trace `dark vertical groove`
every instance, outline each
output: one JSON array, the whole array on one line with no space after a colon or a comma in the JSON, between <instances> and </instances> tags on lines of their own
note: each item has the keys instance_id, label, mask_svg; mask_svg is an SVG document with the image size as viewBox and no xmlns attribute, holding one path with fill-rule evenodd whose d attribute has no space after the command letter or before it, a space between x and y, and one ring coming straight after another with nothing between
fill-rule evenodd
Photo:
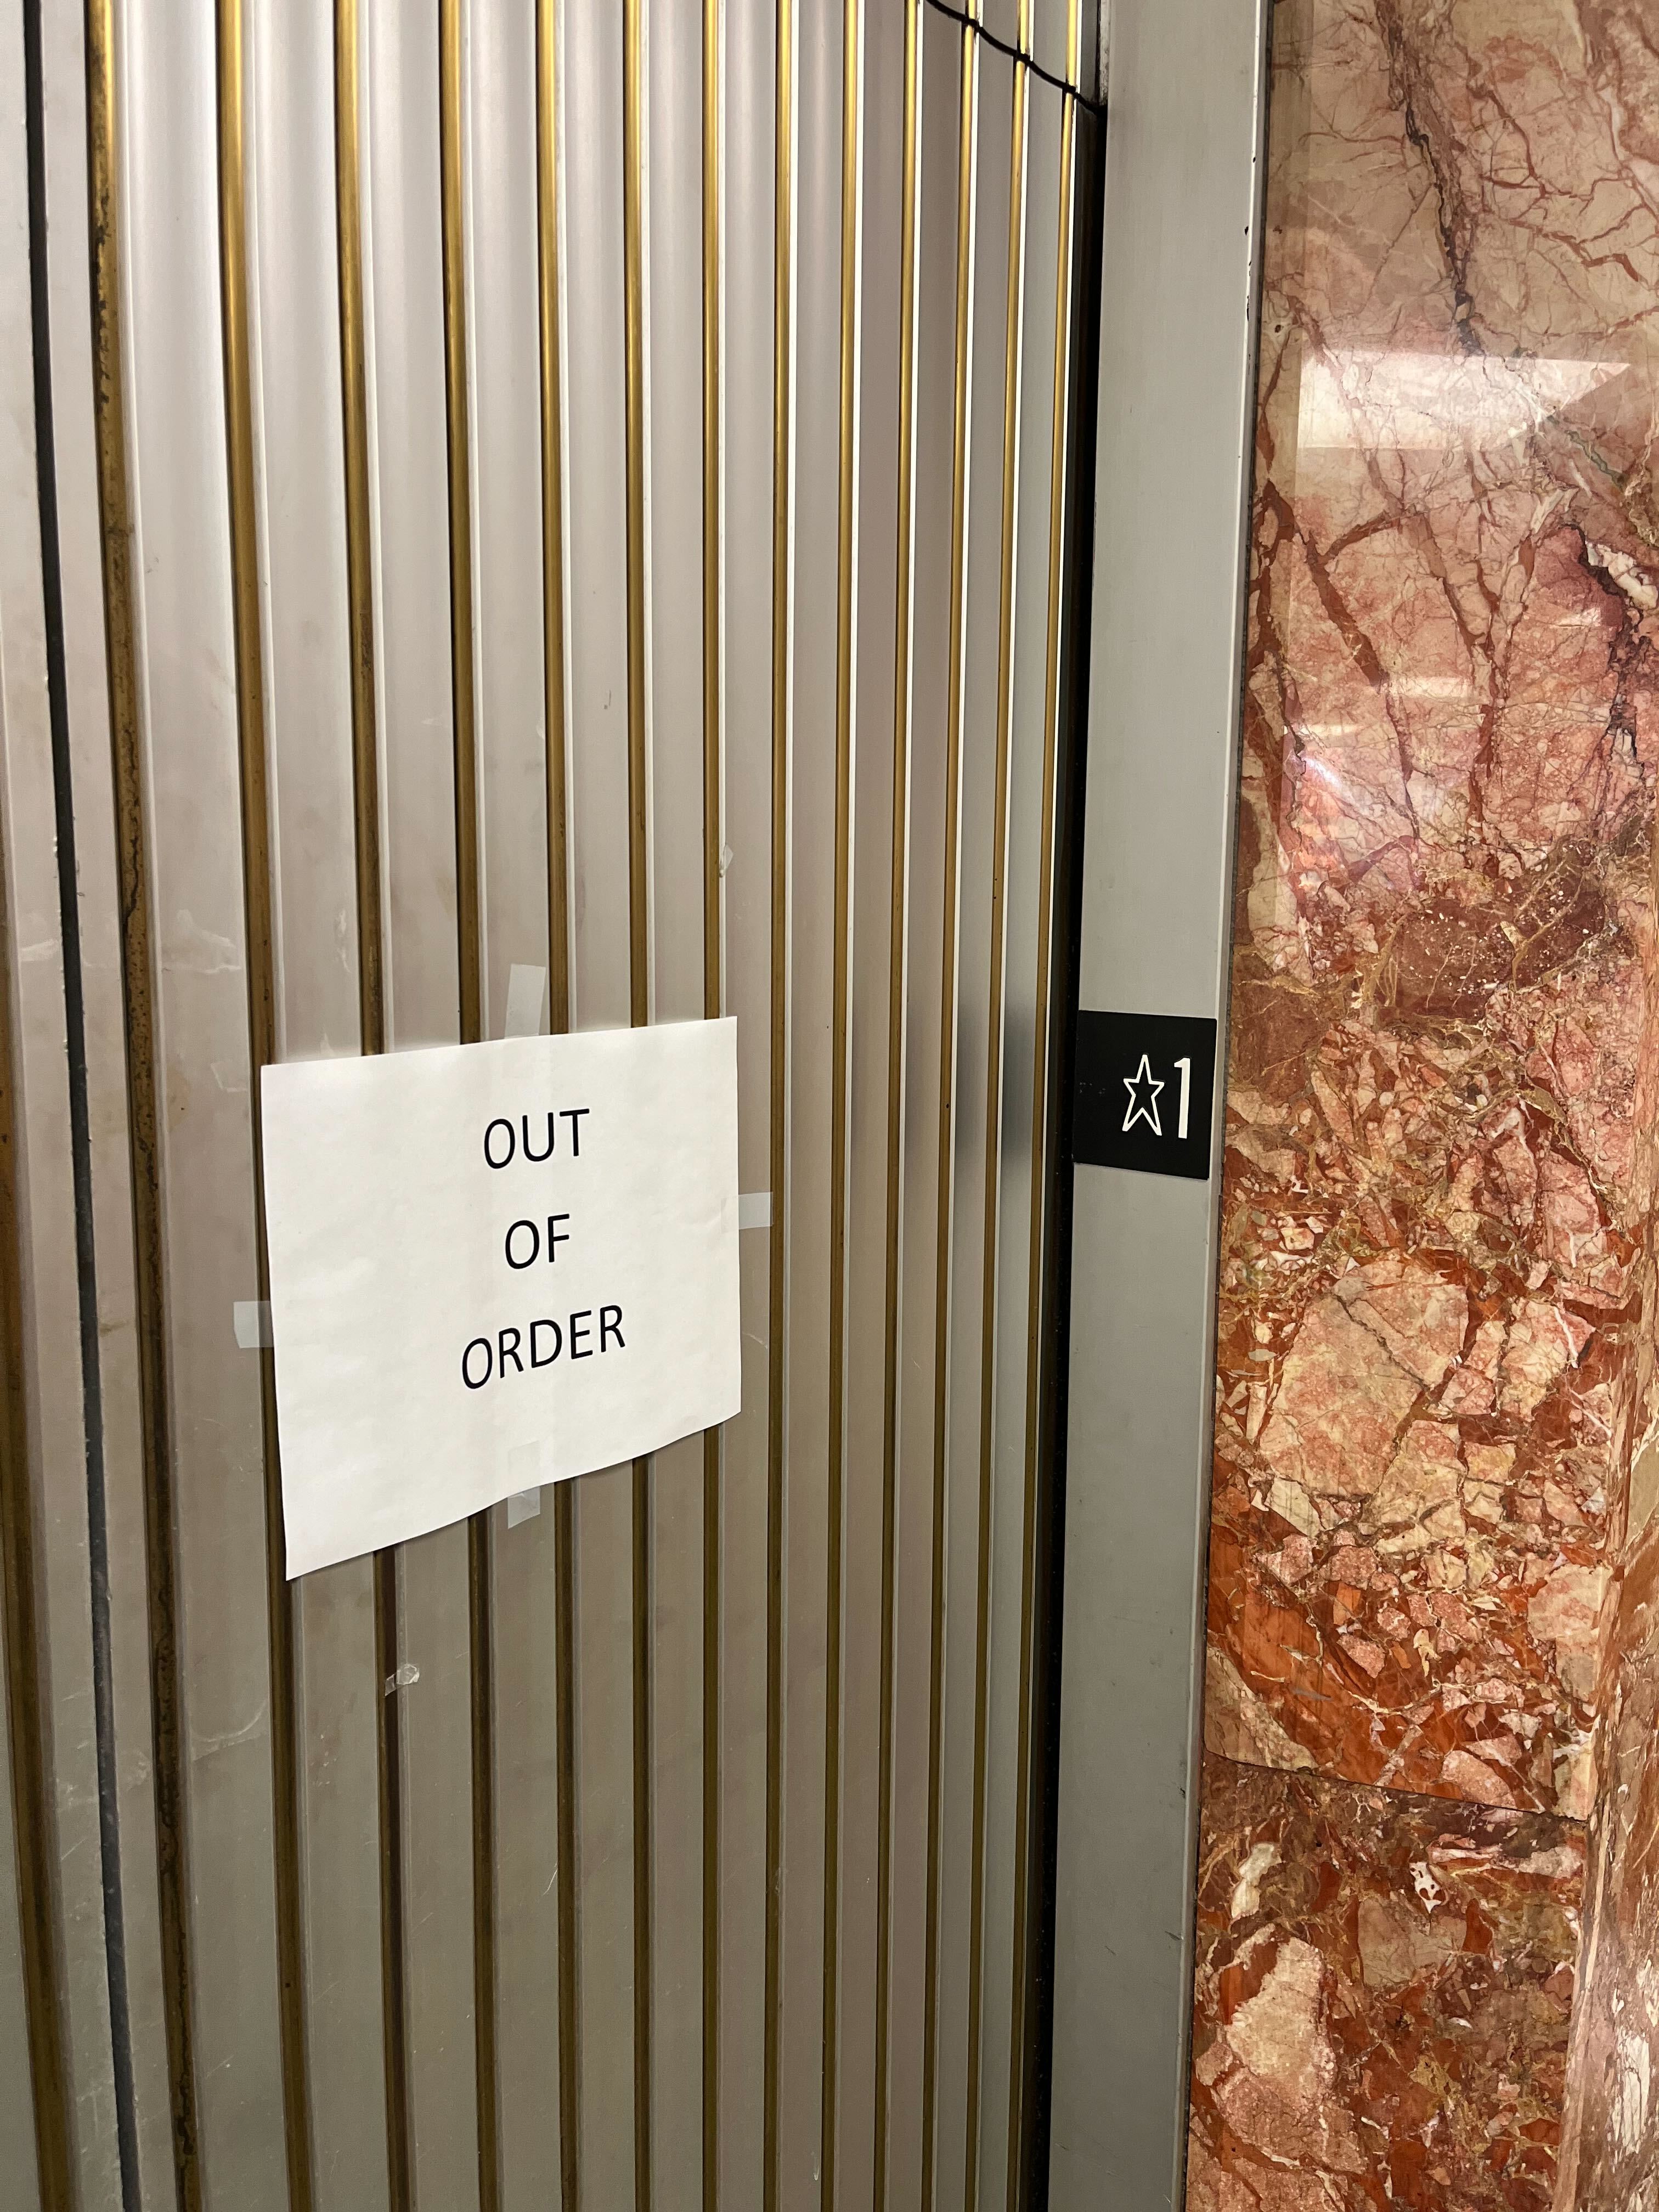
<instances>
[{"instance_id":1,"label":"dark vertical groove","mask_svg":"<svg viewBox=\"0 0 1659 2212\"><path fill-rule=\"evenodd\" d=\"M491 1517L487 1511L471 1516L467 1528L472 1829L475 2074L480 2212L497 2212L500 2198L498 2104L496 2085L495 1875L495 1794Z\"/></svg>"},{"instance_id":2,"label":"dark vertical groove","mask_svg":"<svg viewBox=\"0 0 1659 2212\"><path fill-rule=\"evenodd\" d=\"M336 197L350 694L360 1044L365 1054L386 1049L378 738L363 298L358 0L335 0ZM406 2212L412 2201L402 1848L403 1774L396 1678L398 1667L398 1567L394 1549L375 1553L373 1566L383 2074L389 2203L392 2212Z\"/></svg>"},{"instance_id":3,"label":"dark vertical groove","mask_svg":"<svg viewBox=\"0 0 1659 2212\"><path fill-rule=\"evenodd\" d=\"M1012 1902L1009 2104L1006 2192L1008 2212L1017 2212L1029 2059L1026 2045L1030 1970L1029 1888L1034 1644L1038 1601L1036 1583L1047 1333L1043 1301L1051 1213L1050 1176L1054 1115L1051 1083L1054 1025L1051 1020L1054 865L1059 773L1060 659L1063 634L1070 349L1072 337L1074 106L1068 100L1062 106L1053 364L1041 847L1030 1142L1030 1217L1027 1301L1027 1361L1019 1609L1020 1629Z\"/></svg>"},{"instance_id":4,"label":"dark vertical groove","mask_svg":"<svg viewBox=\"0 0 1659 2212\"><path fill-rule=\"evenodd\" d=\"M634 1961L633 1977L634 2025L635 2212L651 2212L653 2174L652 2107L653 2069L653 1810L652 1792L653 1687L652 1461L643 1456L632 1462L631 1528L633 1724L632 1729Z\"/></svg>"},{"instance_id":5,"label":"dark vertical groove","mask_svg":"<svg viewBox=\"0 0 1659 2212\"><path fill-rule=\"evenodd\" d=\"M651 1017L649 774L647 740L643 244L644 214L643 0L623 0L627 604L628 770L630 1023L641 1027ZM652 1461L645 1456L633 1462L631 1515L633 1943L635 2212L651 2212L653 2179L652 2096L653 2072L653 1627Z\"/></svg>"},{"instance_id":6,"label":"dark vertical groove","mask_svg":"<svg viewBox=\"0 0 1659 2212\"><path fill-rule=\"evenodd\" d=\"M557 191L557 0L536 0L537 210L543 574L543 641L550 1030L562 1034L569 1024L569 924L563 605L564 575ZM561 2212L576 2212L580 2201L580 2002L576 1898L577 1844L574 1700L574 1486L565 1481L556 1486L553 1504L555 1566L557 1990Z\"/></svg>"},{"instance_id":7,"label":"dark vertical groove","mask_svg":"<svg viewBox=\"0 0 1659 2212\"><path fill-rule=\"evenodd\" d=\"M977 1513L971 1800L965 2142L965 2212L977 2212L980 2182L988 1746L995 1447L997 1335L1003 1123L1003 1088L1008 835L1014 636L1018 434L1023 349L1024 234L1028 88L1025 64L1013 64L1005 331L994 788L990 891L984 1182L982 1217ZM1021 33L1029 33L1028 7L1021 5Z\"/></svg>"},{"instance_id":8,"label":"dark vertical groove","mask_svg":"<svg viewBox=\"0 0 1659 2212\"><path fill-rule=\"evenodd\" d=\"M855 733L854 726L855 467L859 270L860 33L862 0L844 0L840 276L839 480L837 556L834 938L831 1024L830 1212L827 1527L820 2204L831 2212L836 2202L839 2094L840 1878L844 1516L846 1441L848 1203L848 1132L851 1075L850 981L853 957L853 804Z\"/></svg>"},{"instance_id":9,"label":"dark vertical groove","mask_svg":"<svg viewBox=\"0 0 1659 2212\"><path fill-rule=\"evenodd\" d=\"M571 1025L571 886L568 883L568 821L564 781L564 462L560 400L560 149L557 144L557 0L535 0L535 269L542 386L542 699L546 725L546 956L549 959L549 1024L556 1036ZM580 1960L575 1937L575 1519L571 1484L561 1481L553 1492L553 1642L556 1645L556 1680L553 1683L553 1762L557 1771L557 1951L560 1970L560 2209L575 2212L581 2198L581 2063L580 2059Z\"/></svg>"},{"instance_id":10,"label":"dark vertical groove","mask_svg":"<svg viewBox=\"0 0 1659 2212\"><path fill-rule=\"evenodd\" d=\"M905 0L895 653L887 1043L884 1324L872 2212L885 2212L888 2187L896 1571L900 1401L901 1250L907 975L920 0Z\"/></svg>"},{"instance_id":11,"label":"dark vertical groove","mask_svg":"<svg viewBox=\"0 0 1659 2212\"><path fill-rule=\"evenodd\" d=\"M144 752L137 692L131 576L132 532L127 469L118 204L117 72L112 0L87 0L86 21L93 380L115 823L144 1516L158 1910L172 2148L179 2212L200 2212L202 2187L198 2154L187 1829L185 1814L172 1431L166 1340L166 1293Z\"/></svg>"},{"instance_id":12,"label":"dark vertical groove","mask_svg":"<svg viewBox=\"0 0 1659 2212\"><path fill-rule=\"evenodd\" d=\"M576 2212L580 2202L580 2140L579 2019L580 1998L576 1896L577 1846L574 1696L575 1626L574 1483L564 1480L555 1488L556 1759L557 1785L557 1838L556 1866L559 1966L559 2086L561 2144L560 2212Z\"/></svg>"},{"instance_id":13,"label":"dark vertical groove","mask_svg":"<svg viewBox=\"0 0 1659 2212\"><path fill-rule=\"evenodd\" d=\"M377 1720L377 1778L380 1826L383 2068L385 2075L389 2202L393 2212L407 2212L412 2203L412 2153L408 2091L407 2009L404 1929L402 1748L397 1688L399 1598L398 1556L388 1547L374 1558L374 1633L375 1651Z\"/></svg>"},{"instance_id":14,"label":"dark vertical groove","mask_svg":"<svg viewBox=\"0 0 1659 2212\"><path fill-rule=\"evenodd\" d=\"M773 508L772 512L770 926L769 1163L772 1215L769 1242L766 1765L763 2124L763 2212L777 2212L779 2200L783 1680L783 1530L785 1482L788 1220L789 952L790 720L790 418L792 402L793 174L793 0L775 0Z\"/></svg>"},{"instance_id":15,"label":"dark vertical groove","mask_svg":"<svg viewBox=\"0 0 1659 2212\"><path fill-rule=\"evenodd\" d=\"M721 444L720 360L720 0L705 0L702 40L702 501L703 1005L705 1018L719 1018L723 1010L721 833L720 604ZM710 1428L703 1439L703 1533L702 1894L702 2185L703 2212L719 2212L720 1977L720 1816L722 1563L722 1471L720 1430Z\"/></svg>"},{"instance_id":16,"label":"dark vertical groove","mask_svg":"<svg viewBox=\"0 0 1659 2212\"><path fill-rule=\"evenodd\" d=\"M268 775L247 297L244 25L241 0L216 0L216 49L221 309L250 1064L250 1108L256 1286L260 1301L269 1297L268 1243L264 1199L261 1072L277 1058ZM313 2195L301 1873L300 1765L293 1595L287 1575L273 1354L268 1346L259 1352L264 1489L279 2044L287 2172L292 2212L309 2212Z\"/></svg>"},{"instance_id":17,"label":"dark vertical groove","mask_svg":"<svg viewBox=\"0 0 1659 2212\"><path fill-rule=\"evenodd\" d=\"M118 1776L113 1694L107 1519L83 986L57 482L52 368L45 98L40 0L23 0L23 26L34 430L63 977L87 1503L93 1699L106 1985L122 2212L139 2212L137 2114L120 1870ZM32 2063L37 2142L46 2133L40 2112L43 2099L59 2104L66 2162L69 2128L60 2020L55 2010L50 2033L56 2047ZM50 1866L33 1887L55 1929L57 1916ZM63 2190L54 2196L43 2186L46 2212L58 2212L73 2203L66 2171ZM8 1538L4 1552L25 1574L27 1563ZM0 1044L9 1044L9 1018L0 1023ZM15 1759L20 1724L9 1722ZM22 1797L14 1776L15 1807ZM0 979L9 985L9 960ZM50 2160L39 2158L43 2178Z\"/></svg>"},{"instance_id":18,"label":"dark vertical groove","mask_svg":"<svg viewBox=\"0 0 1659 2212\"><path fill-rule=\"evenodd\" d=\"M922 2080L922 2205L933 2212L937 2151L939 1968L943 1781L943 1730L952 1255L960 872L959 823L963 755L963 675L970 354L969 325L975 204L974 172L977 82L976 30L970 23L961 38L953 390L953 430L947 728L948 762L945 794L937 1165L927 1804Z\"/></svg>"},{"instance_id":19,"label":"dark vertical groove","mask_svg":"<svg viewBox=\"0 0 1659 2212\"><path fill-rule=\"evenodd\" d=\"M1067 1383L1072 1262L1071 1109L1080 956L1081 853L1085 777L1098 392L1104 125L1080 100L1076 106L1066 443L1063 478L1068 488L1060 558L1062 582L1056 702L1058 742L1054 862L1050 873L1053 1018L1038 1048L1047 1052L1052 1134L1046 1164L1033 1157L1034 1201L1047 1212L1047 1231L1034 1264L1031 1296L1042 1325L1028 1407L1035 1461L1029 1680L1021 1711L1031 1735L1022 1764L1020 1799L1034 1897L1027 1905L1014 1959L1017 2007L1023 2002L1030 2027L1010 2051L1022 2077L1012 2083L1009 2205L1042 2212L1048 2200L1053 2038Z\"/></svg>"}]
</instances>

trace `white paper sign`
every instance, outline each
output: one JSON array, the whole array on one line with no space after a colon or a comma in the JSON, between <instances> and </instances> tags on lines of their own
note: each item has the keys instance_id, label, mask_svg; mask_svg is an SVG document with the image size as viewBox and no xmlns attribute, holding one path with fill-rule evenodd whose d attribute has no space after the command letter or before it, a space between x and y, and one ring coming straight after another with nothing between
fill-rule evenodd
<instances>
[{"instance_id":1,"label":"white paper sign","mask_svg":"<svg viewBox=\"0 0 1659 2212\"><path fill-rule=\"evenodd\" d=\"M422 1534L532 1486L635 1458L736 1414L740 1399L735 1021L730 1019L269 1066L262 1075L265 1196L284 1514L289 1577Z\"/></svg>"}]
</instances>

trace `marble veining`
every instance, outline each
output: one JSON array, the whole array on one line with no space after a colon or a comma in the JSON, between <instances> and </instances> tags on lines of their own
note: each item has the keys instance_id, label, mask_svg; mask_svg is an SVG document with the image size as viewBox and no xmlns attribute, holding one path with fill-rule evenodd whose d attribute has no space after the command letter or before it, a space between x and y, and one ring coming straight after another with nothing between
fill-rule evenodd
<instances>
[{"instance_id":1,"label":"marble veining","mask_svg":"<svg viewBox=\"0 0 1659 2212\"><path fill-rule=\"evenodd\" d=\"M1574 2087L1562 2189L1584 2188L1638 2062L1616 2054L1638 1970L1659 1987L1652 1809L1607 1812L1652 1700L1625 1556L1631 1461L1646 1429L1653 1300L1651 1130L1659 1126L1653 799L1659 760L1659 18L1638 0L1284 0L1276 7L1227 1116L1206 1693L1205 1912L1285 1820L1362 1839L1328 1900L1267 1887L1248 1965L1214 1932L1197 1998L1212 2074L1194 2073L1194 2206L1528 2205L1552 2202L1585 1834L1594 1814L1595 1911L1623 1914L1605 1976L1599 2105ZM1443 1837L1462 1836L1533 1936L1504 1950L1503 2000L1536 2050L1471 2030L1467 1971L1410 1917ZM1233 2124L1259 2093L1232 2031L1242 2005L1258 2057L1283 2028L1325 2087L1277 2147ZM1474 2069L1435 2117L1394 2078L1397 2036ZM1362 1966L1395 1922L1413 1966L1408 2020ZM1398 2126L1409 2146L1396 2172L1374 2140ZM1648 2200L1601 2192L1570 2201L1611 2208Z\"/></svg>"},{"instance_id":2,"label":"marble veining","mask_svg":"<svg viewBox=\"0 0 1659 2212\"><path fill-rule=\"evenodd\" d=\"M1568 2033L1583 1850L1582 1827L1559 1817L1433 1801L1210 1759L1205 1768L1206 1822L1199 1901L1188 2212L1370 2212L1370 2207L1550 2209Z\"/></svg>"},{"instance_id":3,"label":"marble veining","mask_svg":"<svg viewBox=\"0 0 1659 2212\"><path fill-rule=\"evenodd\" d=\"M1575 11L1537 0L1486 9L1293 0L1279 11L1233 1022L1212 1573L1210 1744L1223 1753L1492 1805L1590 1812L1592 1700L1629 1433L1621 1378L1641 1302L1638 1259L1649 1195L1635 1132L1654 1085L1648 1031L1659 584L1652 480L1656 173L1624 146L1613 100L1586 74Z\"/></svg>"},{"instance_id":4,"label":"marble veining","mask_svg":"<svg viewBox=\"0 0 1659 2212\"><path fill-rule=\"evenodd\" d=\"M1639 1477L1659 1478L1659 1455L1650 1447L1646 1470L1638 1460L1632 1515L1642 1514L1620 1580L1620 1602L1601 1694L1601 1760L1606 1779L1590 1831L1585 1941L1574 2021L1559 2206L1565 2212L1659 2212L1659 1519L1652 1518L1655 1482Z\"/></svg>"}]
</instances>

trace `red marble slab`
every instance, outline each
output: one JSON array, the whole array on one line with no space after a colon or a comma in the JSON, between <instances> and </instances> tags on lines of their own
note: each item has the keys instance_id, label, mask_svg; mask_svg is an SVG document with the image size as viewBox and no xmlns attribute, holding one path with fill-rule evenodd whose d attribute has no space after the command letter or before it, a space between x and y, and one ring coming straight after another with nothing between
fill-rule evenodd
<instances>
[{"instance_id":1,"label":"red marble slab","mask_svg":"<svg viewBox=\"0 0 1659 2212\"><path fill-rule=\"evenodd\" d=\"M1277 10L1224 1215L1206 1741L1222 1755L1490 1805L1588 1815L1595 1801L1594 1698L1630 1456L1634 1345L1641 1334L1652 1170L1638 1135L1656 1120L1653 794L1659 766L1659 511L1650 459L1659 441L1659 163L1630 96L1657 86L1651 10L1533 0L1286 0Z\"/></svg>"},{"instance_id":2,"label":"red marble slab","mask_svg":"<svg viewBox=\"0 0 1659 2212\"><path fill-rule=\"evenodd\" d=\"M1659 1517L1647 1519L1634 1540L1625 1571L1601 1718L1603 1790L1591 1828L1585 1938L1574 2020L1563 2154L1561 2212L1653 2212L1659 2204ZM1659 1479L1659 1453L1650 1448L1650 1474ZM1638 1502L1649 1512L1655 1501L1650 1494Z\"/></svg>"},{"instance_id":3,"label":"red marble slab","mask_svg":"<svg viewBox=\"0 0 1659 2212\"><path fill-rule=\"evenodd\" d=\"M1209 1759L1205 1767L1187 2212L1551 2212L1584 1858L1583 1827L1562 1818L1418 1797Z\"/></svg>"}]
</instances>

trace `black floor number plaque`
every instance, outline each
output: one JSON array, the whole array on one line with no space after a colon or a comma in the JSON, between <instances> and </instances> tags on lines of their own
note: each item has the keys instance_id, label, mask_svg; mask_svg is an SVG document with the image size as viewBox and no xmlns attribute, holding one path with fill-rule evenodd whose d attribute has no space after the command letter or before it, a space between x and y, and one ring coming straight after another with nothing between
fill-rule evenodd
<instances>
[{"instance_id":1,"label":"black floor number plaque","mask_svg":"<svg viewBox=\"0 0 1659 2212\"><path fill-rule=\"evenodd\" d=\"M1209 1177L1217 1027L1213 1019L1083 1011L1079 1013L1073 1152L1074 1162L1200 1180Z\"/></svg>"}]
</instances>

